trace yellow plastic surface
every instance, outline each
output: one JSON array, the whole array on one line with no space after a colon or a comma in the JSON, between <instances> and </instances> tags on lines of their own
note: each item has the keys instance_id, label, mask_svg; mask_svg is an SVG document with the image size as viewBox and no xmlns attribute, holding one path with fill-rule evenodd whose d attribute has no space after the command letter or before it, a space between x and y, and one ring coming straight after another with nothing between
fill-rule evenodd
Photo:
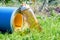
<instances>
[{"instance_id":1,"label":"yellow plastic surface","mask_svg":"<svg viewBox=\"0 0 60 40\"><path fill-rule=\"evenodd\" d=\"M18 13L15 15L14 22L15 29L16 28L21 28L23 23L23 19L22 14Z\"/></svg>"}]
</instances>

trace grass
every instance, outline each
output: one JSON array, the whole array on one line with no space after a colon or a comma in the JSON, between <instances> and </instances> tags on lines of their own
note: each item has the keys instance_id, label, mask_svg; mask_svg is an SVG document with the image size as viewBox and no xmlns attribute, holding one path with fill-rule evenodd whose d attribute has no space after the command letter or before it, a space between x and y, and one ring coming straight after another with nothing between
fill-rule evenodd
<instances>
[{"instance_id":1,"label":"grass","mask_svg":"<svg viewBox=\"0 0 60 40\"><path fill-rule=\"evenodd\" d=\"M49 17L37 16L37 18L39 21L41 28L42 26L42 31L40 32L35 31L37 30L34 31L27 29L25 31L19 32L21 31L13 32L13 34L7 34L9 33L1 34L0 32L0 40L60 40L60 15L50 14L53 15ZM1 3L0 6L2 5ZM52 13L53 13L53 12L52 11Z\"/></svg>"},{"instance_id":2,"label":"grass","mask_svg":"<svg viewBox=\"0 0 60 40\"><path fill-rule=\"evenodd\" d=\"M13 34L7 34L9 33L3 34L0 33L0 40L60 40L60 16L58 15L59 16L56 16L52 17L54 16L48 17L41 17L39 16L37 17L39 21L41 28L42 26L42 31L41 32L33 31L35 32L28 30L30 29L25 30L25 32L19 32L21 31L13 32Z\"/></svg>"}]
</instances>

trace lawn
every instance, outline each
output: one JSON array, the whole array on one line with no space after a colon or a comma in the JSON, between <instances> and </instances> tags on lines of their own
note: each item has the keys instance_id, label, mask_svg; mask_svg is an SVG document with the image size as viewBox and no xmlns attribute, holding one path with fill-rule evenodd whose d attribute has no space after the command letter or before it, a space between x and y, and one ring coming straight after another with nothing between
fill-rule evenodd
<instances>
[{"instance_id":1,"label":"lawn","mask_svg":"<svg viewBox=\"0 0 60 40\"><path fill-rule=\"evenodd\" d=\"M18 31L15 31L12 34L8 34L8 33L2 34L2 33L0 33L0 40L60 40L60 14L57 14L55 15L55 12L51 12L51 16L48 17L47 16L43 16L41 14L36 16L42 29L41 32L39 32L38 31L34 29L35 31L32 31L33 30L27 29L25 31L19 31L19 30ZM16 6L19 7L20 4L19 3L17 4L17 3L9 3L7 5L4 5L4 4L0 3L0 6L9 6L12 7L13 6L13 7L16 7ZM31 5L31 6L34 6L34 5ZM36 5L35 8L36 8ZM44 12L45 15L45 12ZM40 2L39 2L40 3ZM59 4L60 5L60 4ZM39 5L38 5L39 6ZM60 6L59 6L60 7ZM38 13L37 13L38 14ZM54 13L54 14L53 14Z\"/></svg>"},{"instance_id":2,"label":"lawn","mask_svg":"<svg viewBox=\"0 0 60 40\"><path fill-rule=\"evenodd\" d=\"M1 34L0 32L0 40L60 40L60 15L55 15L57 16L53 16L47 17L37 16L37 18L39 21L41 28L42 26L42 31L41 32L37 32L36 30L34 31L28 29L24 31L26 32L19 32L21 31L13 32L13 34L7 34L9 33Z\"/></svg>"}]
</instances>

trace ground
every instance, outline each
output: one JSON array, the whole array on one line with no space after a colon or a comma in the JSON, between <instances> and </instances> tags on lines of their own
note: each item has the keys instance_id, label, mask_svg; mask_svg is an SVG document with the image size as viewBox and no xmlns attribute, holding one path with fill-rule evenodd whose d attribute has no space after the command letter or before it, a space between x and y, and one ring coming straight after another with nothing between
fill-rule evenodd
<instances>
[{"instance_id":1,"label":"ground","mask_svg":"<svg viewBox=\"0 0 60 40\"><path fill-rule=\"evenodd\" d=\"M41 32L37 32L36 30L34 31L28 29L24 31L26 32L19 32L21 31L13 32L13 34L7 34L9 33L3 34L0 33L0 40L60 40L60 16L59 15L55 15L57 16L45 17L37 16L38 19L41 27L42 27L42 31Z\"/></svg>"},{"instance_id":2,"label":"ground","mask_svg":"<svg viewBox=\"0 0 60 40\"><path fill-rule=\"evenodd\" d=\"M20 31L18 30L17 32L16 31L11 34L5 33L5 34L0 33L0 40L60 40L60 14L55 14L56 12L51 12L52 14L50 16L47 17L47 16L44 15L43 17L41 14L43 14L42 12L41 14L39 13L40 15L35 16L36 16L42 29L41 32L37 32L37 30L34 29L35 31L32 31L33 30L27 29L25 31ZM2 5L2 3L0 3L0 7ZM12 4L12 6L17 6ZM8 6L10 5L11 6L11 4L9 4L9 5L7 4ZM43 10L44 14L46 13ZM4 4L3 6L5 6ZM17 5L18 6L19 4ZM38 14L36 11L37 14ZM36 8L36 7L35 7ZM53 14L54 13L54 14Z\"/></svg>"}]
</instances>

